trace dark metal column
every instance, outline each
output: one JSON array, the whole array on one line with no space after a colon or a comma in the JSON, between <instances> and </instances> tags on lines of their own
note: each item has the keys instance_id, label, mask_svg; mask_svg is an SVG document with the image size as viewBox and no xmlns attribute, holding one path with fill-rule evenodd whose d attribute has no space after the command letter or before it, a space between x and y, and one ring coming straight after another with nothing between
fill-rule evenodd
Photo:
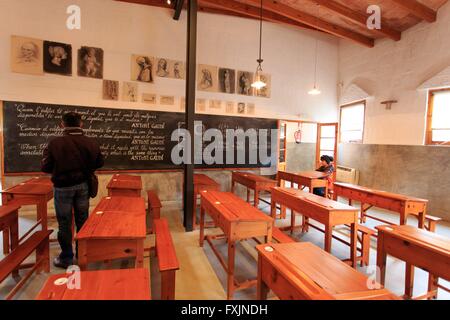
<instances>
[{"instance_id":1,"label":"dark metal column","mask_svg":"<svg viewBox=\"0 0 450 320\"><path fill-rule=\"evenodd\" d=\"M197 0L187 0L187 14L188 16L187 31L186 84L186 105L185 118L186 128L190 134L192 142L189 147L191 151L191 163L184 166L184 218L183 223L186 231L193 231L193 219L194 193L193 179L194 169L194 129L196 82L196 56L197 34Z\"/></svg>"}]
</instances>

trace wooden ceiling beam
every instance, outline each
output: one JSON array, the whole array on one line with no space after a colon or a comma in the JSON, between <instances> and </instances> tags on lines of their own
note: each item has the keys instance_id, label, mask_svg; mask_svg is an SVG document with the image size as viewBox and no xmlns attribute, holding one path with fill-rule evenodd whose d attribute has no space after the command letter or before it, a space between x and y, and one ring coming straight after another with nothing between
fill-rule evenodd
<instances>
[{"instance_id":1,"label":"wooden ceiling beam","mask_svg":"<svg viewBox=\"0 0 450 320\"><path fill-rule=\"evenodd\" d=\"M233 0L199 0L201 5L205 12L209 12L214 13L215 9L216 10L235 13L235 15L256 19L260 19L260 8L241 3ZM315 29L310 26L288 18L286 17L267 10L263 10L263 20L272 22L276 23L280 23L297 27L305 28L310 29Z\"/></svg>"},{"instance_id":2,"label":"wooden ceiling beam","mask_svg":"<svg viewBox=\"0 0 450 320\"><path fill-rule=\"evenodd\" d=\"M343 17L359 25L367 28L367 22L368 16L365 15L357 11L355 11L342 4L332 0L309 0L333 12L338 14ZM382 21L381 29L375 29L373 30L367 29L371 32L386 36L398 42L401 38L401 32L398 31L388 26L386 22Z\"/></svg>"},{"instance_id":3,"label":"wooden ceiling beam","mask_svg":"<svg viewBox=\"0 0 450 320\"><path fill-rule=\"evenodd\" d=\"M421 3L415 0L391 0L396 3L408 11L413 15L416 17L431 23L436 21L437 17L437 15L436 11L435 11Z\"/></svg>"},{"instance_id":4,"label":"wooden ceiling beam","mask_svg":"<svg viewBox=\"0 0 450 320\"><path fill-rule=\"evenodd\" d=\"M358 33L333 24L309 14L303 12L281 3L275 0L266 0L264 3L264 8L268 10L296 21L302 23L306 24L312 27L337 36L343 38L354 41L367 47L374 47L374 39L370 38ZM260 0L245 0L244 3L259 7L260 5Z\"/></svg>"}]
</instances>

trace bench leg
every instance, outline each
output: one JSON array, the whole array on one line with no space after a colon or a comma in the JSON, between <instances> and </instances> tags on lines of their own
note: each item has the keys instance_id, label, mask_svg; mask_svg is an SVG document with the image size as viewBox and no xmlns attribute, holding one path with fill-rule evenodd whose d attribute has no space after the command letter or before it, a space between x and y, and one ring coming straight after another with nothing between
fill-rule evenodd
<instances>
[{"instance_id":1,"label":"bench leg","mask_svg":"<svg viewBox=\"0 0 450 320\"><path fill-rule=\"evenodd\" d=\"M362 236L361 247L361 257L362 255L361 263L361 267L370 265L369 264L370 254L370 235L365 233L364 232Z\"/></svg>"},{"instance_id":2,"label":"bench leg","mask_svg":"<svg viewBox=\"0 0 450 320\"><path fill-rule=\"evenodd\" d=\"M260 257L258 257L258 268L257 287L257 300L267 300L267 298L269 290L268 286L266 285L262 279L262 258Z\"/></svg>"},{"instance_id":3,"label":"bench leg","mask_svg":"<svg viewBox=\"0 0 450 320\"><path fill-rule=\"evenodd\" d=\"M410 299L413 297L414 281L414 269L415 269L414 265L407 263L406 262L405 286L405 297L406 299Z\"/></svg>"},{"instance_id":4,"label":"bench leg","mask_svg":"<svg viewBox=\"0 0 450 320\"><path fill-rule=\"evenodd\" d=\"M430 219L428 229L431 232L435 232L436 230L436 221L431 221Z\"/></svg>"},{"instance_id":5,"label":"bench leg","mask_svg":"<svg viewBox=\"0 0 450 320\"><path fill-rule=\"evenodd\" d=\"M41 272L49 273L50 271L50 258L49 243L49 239L47 238L43 241L42 241L36 249L36 260L37 264L39 262L40 264L37 269L37 275Z\"/></svg>"},{"instance_id":6,"label":"bench leg","mask_svg":"<svg viewBox=\"0 0 450 320\"><path fill-rule=\"evenodd\" d=\"M161 272L161 300L175 300L175 280L176 270L168 270L170 271L165 271Z\"/></svg>"},{"instance_id":7,"label":"bench leg","mask_svg":"<svg viewBox=\"0 0 450 320\"><path fill-rule=\"evenodd\" d=\"M437 297L438 284L438 280L439 278L431 274L429 274L428 287L428 292L430 293L434 293L427 299L431 300L432 299L436 299Z\"/></svg>"},{"instance_id":8,"label":"bench leg","mask_svg":"<svg viewBox=\"0 0 450 320\"><path fill-rule=\"evenodd\" d=\"M2 230L3 236L3 251L4 255L6 255L10 253L10 229L8 228L6 228Z\"/></svg>"}]
</instances>

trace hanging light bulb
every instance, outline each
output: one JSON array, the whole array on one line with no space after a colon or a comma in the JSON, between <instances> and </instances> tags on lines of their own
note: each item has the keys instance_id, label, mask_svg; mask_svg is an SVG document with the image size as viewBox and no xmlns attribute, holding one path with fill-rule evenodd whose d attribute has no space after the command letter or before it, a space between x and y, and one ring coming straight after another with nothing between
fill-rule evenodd
<instances>
[{"instance_id":1,"label":"hanging light bulb","mask_svg":"<svg viewBox=\"0 0 450 320\"><path fill-rule=\"evenodd\" d=\"M257 59L258 65L255 74L254 82L250 86L258 90L259 90L267 86L267 85L263 80L262 71L263 73L262 66L262 61L263 63L262 54L262 33L263 13L263 0L261 0L260 15L260 32L259 53L259 59Z\"/></svg>"},{"instance_id":2,"label":"hanging light bulb","mask_svg":"<svg viewBox=\"0 0 450 320\"><path fill-rule=\"evenodd\" d=\"M308 94L313 95L320 95L321 93L321 92L318 87L317 82L317 72L318 54L318 38L316 38L315 57L315 63L314 82L314 87L308 93ZM317 15L317 21L316 26L318 23L320 6L318 4Z\"/></svg>"}]
</instances>

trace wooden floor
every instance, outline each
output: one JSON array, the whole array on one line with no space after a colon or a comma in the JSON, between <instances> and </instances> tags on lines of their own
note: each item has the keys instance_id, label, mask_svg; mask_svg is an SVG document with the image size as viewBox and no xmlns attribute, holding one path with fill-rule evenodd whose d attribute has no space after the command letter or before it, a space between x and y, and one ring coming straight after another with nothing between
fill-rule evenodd
<instances>
[{"instance_id":1,"label":"wooden floor","mask_svg":"<svg viewBox=\"0 0 450 320\"><path fill-rule=\"evenodd\" d=\"M212 251L207 244L203 249L198 246L199 231L185 233L182 226L181 215L179 204L173 204L163 203L162 216L168 218L181 267L177 273L176 286L176 299L193 299L197 300L208 299L226 299L226 275ZM241 242L237 247L236 266L237 278L245 278L256 277L256 258L255 241ZM404 263L392 258L388 258L388 269L386 283L387 288L397 294L401 295L403 291ZM45 281L48 275L43 274L33 276L24 288L17 294L16 299L34 299ZM152 268L152 298L159 299L159 278L156 268L155 257L151 257L151 267L149 258L145 259L144 264L146 268ZM312 229L306 234L297 233L293 236L301 241L309 241L323 247L323 234ZM416 268L415 294L421 293L426 289L427 281L427 273ZM348 247L334 240L332 254L345 259L349 252ZM235 299L255 299L256 295L255 287L246 290L236 292ZM33 223L33 219L25 216L20 218L20 230L22 235ZM13 279L8 279L0 287L0 299L4 298L7 290L11 288L15 283ZM450 238L450 224L444 223L438 226L437 232ZM372 210L377 215L396 222L397 216L378 210ZM371 264L375 265L376 259L375 242L372 242ZM51 248L52 258L59 253L58 243L52 243ZM450 295L440 289L438 299L449 300ZM289 212L285 221L277 221L278 226L287 225L290 220ZM226 256L226 245L218 243L218 247L222 254ZM117 268L126 267L127 260L113 264ZM270 209L268 205L261 204L260 209L268 213ZM51 274L63 273L63 270L52 267ZM150 235L147 240L148 245L152 244L153 239ZM214 229L207 229L211 233L218 233L221 231ZM416 226L416 221L412 218L409 223ZM345 236L346 230L337 230ZM369 226L374 226L369 220ZM449 282L444 285L450 286ZM51 227L56 228L56 224Z\"/></svg>"}]
</instances>

